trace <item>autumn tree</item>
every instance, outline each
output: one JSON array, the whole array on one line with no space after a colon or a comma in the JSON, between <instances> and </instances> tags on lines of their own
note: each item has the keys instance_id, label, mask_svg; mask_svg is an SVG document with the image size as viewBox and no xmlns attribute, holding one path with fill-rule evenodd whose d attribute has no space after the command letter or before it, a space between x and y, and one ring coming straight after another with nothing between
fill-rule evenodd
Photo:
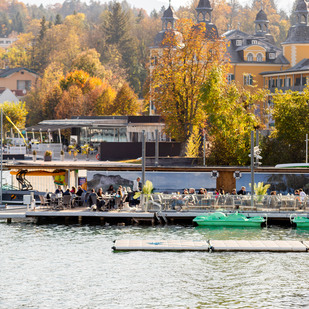
<instances>
[{"instance_id":1,"label":"autumn tree","mask_svg":"<svg viewBox=\"0 0 309 309\"><path fill-rule=\"evenodd\" d=\"M113 106L117 93L115 89L109 85L106 85L106 86L99 97L97 98L95 110L95 114L98 115L111 115L114 109L114 106Z\"/></svg>"},{"instance_id":2,"label":"autumn tree","mask_svg":"<svg viewBox=\"0 0 309 309\"><path fill-rule=\"evenodd\" d=\"M56 116L55 111L63 92L60 86L60 82L63 78L63 71L62 67L55 63L51 63L44 72L43 76L39 79L37 83L29 92L26 97L26 104L27 108L30 112L27 119L27 125L33 125L45 119L54 119Z\"/></svg>"},{"instance_id":3,"label":"autumn tree","mask_svg":"<svg viewBox=\"0 0 309 309\"><path fill-rule=\"evenodd\" d=\"M101 64L100 59L100 55L95 49L91 49L82 52L75 57L75 59L73 59L70 71L79 70L81 70L87 73L92 77L98 77L103 78L106 74L105 67Z\"/></svg>"},{"instance_id":4,"label":"autumn tree","mask_svg":"<svg viewBox=\"0 0 309 309\"><path fill-rule=\"evenodd\" d=\"M262 155L264 164L271 165L282 163L297 163L305 161L305 138L308 133L309 123L308 115L309 109L309 90L307 86L302 93L289 91L282 93L282 91L277 91L273 98L273 107L271 112L275 125L275 129L271 135L264 142Z\"/></svg>"},{"instance_id":5,"label":"autumn tree","mask_svg":"<svg viewBox=\"0 0 309 309\"><path fill-rule=\"evenodd\" d=\"M125 83L118 92L111 108L111 114L116 115L138 115L140 109L137 100L137 96L127 83Z\"/></svg>"},{"instance_id":6,"label":"autumn tree","mask_svg":"<svg viewBox=\"0 0 309 309\"><path fill-rule=\"evenodd\" d=\"M16 125L17 128L21 129L25 128L26 118L28 112L27 111L25 105L25 103L21 102L17 104L12 102L5 102L0 105L1 110L2 109L3 109L3 113L10 118L12 122ZM4 132L8 132L12 128L12 124L7 120L5 116L4 115L3 127ZM13 130L15 130L14 127Z\"/></svg>"},{"instance_id":7,"label":"autumn tree","mask_svg":"<svg viewBox=\"0 0 309 309\"><path fill-rule=\"evenodd\" d=\"M14 67L24 67L32 69L33 67L33 49L34 35L30 32L31 33L21 34L18 36L18 40L13 43L12 45L3 56L3 58L7 66Z\"/></svg>"},{"instance_id":8,"label":"autumn tree","mask_svg":"<svg viewBox=\"0 0 309 309\"><path fill-rule=\"evenodd\" d=\"M208 164L221 165L244 165L249 164L250 142L250 137L251 131L256 129L261 125L260 120L254 112L260 102L266 99L266 94L264 90L245 89L233 82L229 84L227 80L226 72L222 66L212 68L207 80L203 86L202 91L202 96L203 108L207 116L207 121L206 130L208 138L212 146L210 154L208 158Z\"/></svg>"},{"instance_id":9,"label":"autumn tree","mask_svg":"<svg viewBox=\"0 0 309 309\"><path fill-rule=\"evenodd\" d=\"M154 68L151 73L150 98L165 121L166 127L166 132L174 139L182 143L182 154L185 155L186 144L195 127L202 127L205 119L205 115L200 98L200 91L201 87L206 81L211 68L219 65L224 62L223 58L224 52L224 43L219 40L209 41L205 41L205 25L201 24L197 26L190 20L180 20L177 26L178 32L168 32L163 42L164 48L152 55L156 63Z\"/></svg>"}]
</instances>

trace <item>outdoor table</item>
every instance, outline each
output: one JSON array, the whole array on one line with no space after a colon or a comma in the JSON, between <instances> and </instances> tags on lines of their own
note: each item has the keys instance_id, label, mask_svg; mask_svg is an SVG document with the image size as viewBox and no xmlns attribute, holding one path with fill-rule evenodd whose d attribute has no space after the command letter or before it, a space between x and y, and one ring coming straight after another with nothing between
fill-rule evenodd
<instances>
[{"instance_id":1,"label":"outdoor table","mask_svg":"<svg viewBox=\"0 0 309 309\"><path fill-rule=\"evenodd\" d=\"M114 196L108 195L103 195L102 199L105 201L105 207L111 209L111 201L115 200L114 199Z\"/></svg>"}]
</instances>

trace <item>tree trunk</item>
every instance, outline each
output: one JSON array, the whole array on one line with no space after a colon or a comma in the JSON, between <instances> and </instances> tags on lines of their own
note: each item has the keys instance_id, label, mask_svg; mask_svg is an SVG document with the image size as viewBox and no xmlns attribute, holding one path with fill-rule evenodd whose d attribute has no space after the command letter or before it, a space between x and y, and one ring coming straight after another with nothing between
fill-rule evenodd
<instances>
[{"instance_id":1,"label":"tree trunk","mask_svg":"<svg viewBox=\"0 0 309 309\"><path fill-rule=\"evenodd\" d=\"M185 157L186 153L187 145L187 141L183 141L185 142L181 142L180 155L181 157Z\"/></svg>"}]
</instances>

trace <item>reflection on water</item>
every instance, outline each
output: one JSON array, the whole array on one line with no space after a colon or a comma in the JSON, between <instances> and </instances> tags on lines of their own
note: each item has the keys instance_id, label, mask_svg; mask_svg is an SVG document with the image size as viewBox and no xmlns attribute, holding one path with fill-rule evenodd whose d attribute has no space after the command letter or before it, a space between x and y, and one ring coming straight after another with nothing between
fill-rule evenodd
<instances>
[{"instance_id":1,"label":"reflection on water","mask_svg":"<svg viewBox=\"0 0 309 309\"><path fill-rule=\"evenodd\" d=\"M72 226L12 224L0 224L0 261L1 265L0 288L0 308L224 308L283 308L305 306L309 303L308 276L306 271L309 266L309 253L221 253L187 252L180 253L166 252L133 252L113 253L111 248L115 239L129 238L158 240L163 239L181 239L196 240L219 239L281 239L302 240L309 239L309 230L284 229L275 227L259 229L247 229L176 227L128 227Z\"/></svg>"}]
</instances>

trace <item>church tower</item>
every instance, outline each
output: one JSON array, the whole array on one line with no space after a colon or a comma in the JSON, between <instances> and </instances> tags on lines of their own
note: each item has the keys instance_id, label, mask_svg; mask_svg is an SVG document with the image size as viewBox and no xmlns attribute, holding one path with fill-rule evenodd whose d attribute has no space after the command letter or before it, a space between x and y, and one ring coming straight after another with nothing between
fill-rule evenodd
<instances>
[{"instance_id":1,"label":"church tower","mask_svg":"<svg viewBox=\"0 0 309 309\"><path fill-rule=\"evenodd\" d=\"M269 21L266 14L263 9L261 9L256 16L255 25L255 35L258 36L265 36L265 34L269 33L268 27Z\"/></svg>"},{"instance_id":2,"label":"church tower","mask_svg":"<svg viewBox=\"0 0 309 309\"><path fill-rule=\"evenodd\" d=\"M265 38L267 42L271 43L271 44L275 45L275 42L273 36L270 34L269 29L269 21L267 16L262 7L261 9L256 16L256 18L254 22L255 24L255 36L261 38Z\"/></svg>"},{"instance_id":3,"label":"church tower","mask_svg":"<svg viewBox=\"0 0 309 309\"><path fill-rule=\"evenodd\" d=\"M218 38L218 32L217 28L212 22L212 10L213 10L210 4L209 0L200 0L198 5L196 9L197 15L197 21L198 23L202 23L202 22L206 24L206 38L209 39L214 39Z\"/></svg>"},{"instance_id":4,"label":"church tower","mask_svg":"<svg viewBox=\"0 0 309 309\"><path fill-rule=\"evenodd\" d=\"M172 6L171 5L171 0L169 3L169 7L165 10L161 19L162 21L162 29L156 36L154 42L154 47L162 47L162 43L168 31L172 31L177 32L176 29L176 22L178 19L174 10Z\"/></svg>"},{"instance_id":5,"label":"church tower","mask_svg":"<svg viewBox=\"0 0 309 309\"><path fill-rule=\"evenodd\" d=\"M309 27L308 23L309 7L309 3L305 0L298 0L294 13L296 16L296 23L289 29L288 34L286 40L282 43L284 56L289 60L291 66L293 66L305 58L308 58L309 50Z\"/></svg>"}]
</instances>

